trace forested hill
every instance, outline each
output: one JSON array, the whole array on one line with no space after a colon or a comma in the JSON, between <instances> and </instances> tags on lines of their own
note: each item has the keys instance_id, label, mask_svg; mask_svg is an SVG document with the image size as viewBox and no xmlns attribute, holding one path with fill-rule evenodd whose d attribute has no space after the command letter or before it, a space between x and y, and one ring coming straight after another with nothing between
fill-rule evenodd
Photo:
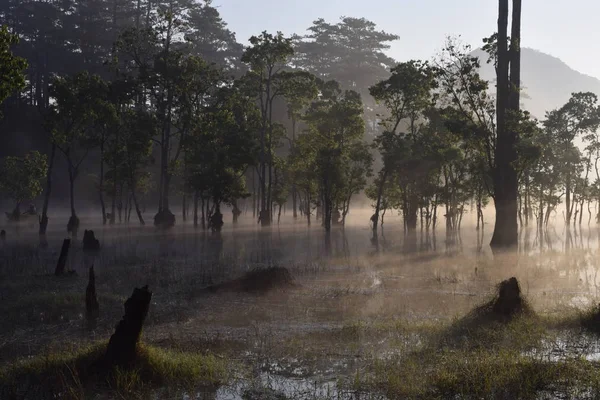
<instances>
[{"instance_id":1,"label":"forested hill","mask_svg":"<svg viewBox=\"0 0 600 400\"><path fill-rule=\"evenodd\" d=\"M560 107L566 103L573 92L592 92L600 96L600 80L596 78L583 74L573 69L560 59L539 51L527 48L522 48L522 79L524 95L521 100L527 110L539 119L544 119L546 111L552 110ZM474 52L482 61L482 77L495 83L495 72L492 65L486 63L487 55L480 50Z\"/></svg>"}]
</instances>

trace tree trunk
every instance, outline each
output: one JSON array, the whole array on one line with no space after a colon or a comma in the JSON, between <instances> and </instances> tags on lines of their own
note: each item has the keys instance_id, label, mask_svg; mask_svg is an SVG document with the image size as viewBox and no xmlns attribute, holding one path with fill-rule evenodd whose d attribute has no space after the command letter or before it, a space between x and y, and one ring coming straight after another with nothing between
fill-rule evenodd
<instances>
[{"instance_id":1,"label":"tree trunk","mask_svg":"<svg viewBox=\"0 0 600 400\"><path fill-rule=\"evenodd\" d=\"M99 198L101 206L102 217L103 225L106 225L107 221L106 214L106 210L104 198L104 192L103 188L104 182L104 140L102 140L100 147L100 165L99 188Z\"/></svg>"},{"instance_id":2,"label":"tree trunk","mask_svg":"<svg viewBox=\"0 0 600 400\"><path fill-rule=\"evenodd\" d=\"M138 218L141 225L145 225L145 222L142 215L142 210L141 212L139 204L137 198L137 197L135 193L135 188L132 188L132 197Z\"/></svg>"},{"instance_id":3,"label":"tree trunk","mask_svg":"<svg viewBox=\"0 0 600 400\"><path fill-rule=\"evenodd\" d=\"M119 186L119 197L117 205L118 215L120 225L122 223L122 219L123 201L123 186L121 183Z\"/></svg>"},{"instance_id":4,"label":"tree trunk","mask_svg":"<svg viewBox=\"0 0 600 400\"><path fill-rule=\"evenodd\" d=\"M74 184L75 178L74 173L70 167L69 169L69 177L70 203L70 207L71 217L76 216L75 204L74 197Z\"/></svg>"},{"instance_id":5,"label":"tree trunk","mask_svg":"<svg viewBox=\"0 0 600 400\"><path fill-rule=\"evenodd\" d=\"M117 186L117 179L116 168L115 171L113 175L113 192L111 206L111 214L109 222L112 226L115 222L116 215L116 211L117 191L118 193Z\"/></svg>"},{"instance_id":6,"label":"tree trunk","mask_svg":"<svg viewBox=\"0 0 600 400\"><path fill-rule=\"evenodd\" d=\"M71 241L70 239L64 239L63 242L60 253L55 270L55 276L61 276L65 271L65 267L67 260L68 255Z\"/></svg>"},{"instance_id":7,"label":"tree trunk","mask_svg":"<svg viewBox=\"0 0 600 400\"><path fill-rule=\"evenodd\" d=\"M56 150L56 146L53 142L51 150L50 158L47 171L47 175L46 190L44 196L44 201L42 210L42 214L39 221L39 235L45 235L46 233L48 222L48 217L47 215L52 186L52 177L53 167L55 156Z\"/></svg>"},{"instance_id":8,"label":"tree trunk","mask_svg":"<svg viewBox=\"0 0 600 400\"><path fill-rule=\"evenodd\" d=\"M495 167L493 173L494 198L496 209L496 218L493 236L490 244L493 248L514 247L518 244L517 203L518 184L517 175L513 165L516 160L516 151L515 147L517 136L513 124L506 123L511 120L516 121L520 96L519 92L520 84L520 23L520 0L512 0L519 7L514 7L513 16L512 40L510 54L507 48L508 0L499 0L498 37L497 98L497 135L495 153ZM511 64L511 83L509 87L509 64Z\"/></svg>"},{"instance_id":9,"label":"tree trunk","mask_svg":"<svg viewBox=\"0 0 600 400\"><path fill-rule=\"evenodd\" d=\"M131 214L133 206L133 202L132 200L133 194L133 190L132 190L129 197L128 198L127 219L127 223L129 223L130 222Z\"/></svg>"},{"instance_id":10,"label":"tree trunk","mask_svg":"<svg viewBox=\"0 0 600 400\"><path fill-rule=\"evenodd\" d=\"M194 200L193 219L193 224L195 228L198 226L198 208L199 198L198 193L196 190L194 193Z\"/></svg>"},{"instance_id":11,"label":"tree trunk","mask_svg":"<svg viewBox=\"0 0 600 400\"><path fill-rule=\"evenodd\" d=\"M371 218L372 226L373 238L377 238L377 228L383 193L388 173L386 169L384 169L378 189L378 191L376 203L375 212Z\"/></svg>"},{"instance_id":12,"label":"tree trunk","mask_svg":"<svg viewBox=\"0 0 600 400\"><path fill-rule=\"evenodd\" d=\"M252 184L253 189L252 198L252 215L254 219L256 218L257 202L257 195L255 174L253 171L252 176Z\"/></svg>"},{"instance_id":13,"label":"tree trunk","mask_svg":"<svg viewBox=\"0 0 600 400\"><path fill-rule=\"evenodd\" d=\"M298 216L297 211L297 192L295 184L293 184L292 187L292 200L293 214L293 218L296 219L297 219Z\"/></svg>"},{"instance_id":14,"label":"tree trunk","mask_svg":"<svg viewBox=\"0 0 600 400\"><path fill-rule=\"evenodd\" d=\"M205 201L204 197L201 197L201 226L203 230L206 229L206 222L205 205Z\"/></svg>"}]
</instances>

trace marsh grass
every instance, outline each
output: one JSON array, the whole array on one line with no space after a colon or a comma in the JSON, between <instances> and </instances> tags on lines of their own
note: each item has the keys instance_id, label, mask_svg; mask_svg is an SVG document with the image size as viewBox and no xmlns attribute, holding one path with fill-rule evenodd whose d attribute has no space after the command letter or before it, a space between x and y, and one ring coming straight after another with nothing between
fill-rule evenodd
<instances>
[{"instance_id":1,"label":"marsh grass","mask_svg":"<svg viewBox=\"0 0 600 400\"><path fill-rule=\"evenodd\" d=\"M561 343L565 349L578 347L577 342L585 340L581 327L598 311L596 306L584 313L574 313L563 318L539 316L532 312L524 313L508 321L500 321L487 314L489 304L485 303L465 317L444 326L437 326L421 336L424 340L423 344L392 353L390 357L383 358L374 356L363 368L363 378L352 383L355 388L383 394L389 398L434 399L491 399L600 398L600 363L564 349L562 354L550 356L545 345Z\"/></svg>"},{"instance_id":2,"label":"marsh grass","mask_svg":"<svg viewBox=\"0 0 600 400\"><path fill-rule=\"evenodd\" d=\"M16 363L0 370L0 398L33 399L51 399L59 397L71 399L84 399L93 394L101 393L127 398L145 398L157 390L163 390L187 392L209 389L213 391L231 378L234 365L219 357L212 354L189 353L139 344L137 361L131 368L105 367L102 362L107 343L98 343L90 346L69 352L49 353Z\"/></svg>"}]
</instances>

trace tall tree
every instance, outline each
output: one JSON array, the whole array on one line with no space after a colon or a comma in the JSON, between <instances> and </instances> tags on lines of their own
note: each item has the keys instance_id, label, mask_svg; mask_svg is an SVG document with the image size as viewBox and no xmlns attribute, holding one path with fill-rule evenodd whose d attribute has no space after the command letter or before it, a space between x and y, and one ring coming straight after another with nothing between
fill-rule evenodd
<instances>
[{"instance_id":1,"label":"tall tree","mask_svg":"<svg viewBox=\"0 0 600 400\"><path fill-rule=\"evenodd\" d=\"M181 13L176 13L176 5L169 1L166 9L159 12L155 26L148 28L127 30L121 37L118 44L119 58L117 67L125 80L135 80L138 88L138 104L145 106L150 105L155 113L160 129L155 142L158 146L160 163L158 211L154 219L155 226L170 227L175 224L175 217L170 208L170 190L172 179L183 151L185 138L193 127L193 119L201 109L203 103L209 92L217 88L220 77L213 68L197 56L191 56L185 51L186 47L181 37L189 33L189 28Z\"/></svg>"},{"instance_id":2,"label":"tall tree","mask_svg":"<svg viewBox=\"0 0 600 400\"><path fill-rule=\"evenodd\" d=\"M63 155L67 163L67 169L69 180L70 203L71 215L67 227L68 232L76 234L79 226L79 219L76 212L75 201L75 183L80 174L82 165L91 151L98 143L95 130L100 104L107 96L108 86L97 76L92 76L84 72L68 78L57 78L51 87L51 93L54 101L51 105L48 119L51 130L51 139L55 146Z\"/></svg>"},{"instance_id":3,"label":"tall tree","mask_svg":"<svg viewBox=\"0 0 600 400\"><path fill-rule=\"evenodd\" d=\"M518 208L517 200L518 194L518 180L515 165L517 158L518 129L520 96L520 53L521 31L521 0L513 0L512 30L511 35L510 48L508 48L508 23L509 7L508 0L499 0L498 34L497 47L497 83L496 106L496 120L497 130L495 148L495 165L493 173L494 200L496 211L496 217L493 236L490 245L495 248L516 246L518 242L518 224L517 220Z\"/></svg>"},{"instance_id":4,"label":"tall tree","mask_svg":"<svg viewBox=\"0 0 600 400\"><path fill-rule=\"evenodd\" d=\"M304 142L311 146L316 155L316 164L321 203L323 207L323 224L326 232L330 232L332 223L340 219L332 217L341 214L342 208L346 208L346 203L350 201L349 197L356 192L355 181L363 178L370 170L370 159L366 147L362 141L364 133L363 106L360 95L353 91L342 91L336 81L330 81L323 84L320 98L311 104L304 117L307 124L310 141ZM359 177L354 176L356 172L353 167L354 162L362 166L357 168Z\"/></svg>"},{"instance_id":5,"label":"tall tree","mask_svg":"<svg viewBox=\"0 0 600 400\"><path fill-rule=\"evenodd\" d=\"M574 181L580 176L579 165L582 159L581 152L575 142L576 138L585 142L593 140L595 132L600 125L600 109L598 105L598 98L594 93L573 93L569 101L561 108L548 113L544 122L544 126L549 138L557 147L552 151L556 158L555 165L564 185L565 203L566 208L565 215L565 221L568 226L573 214L573 198L575 186Z\"/></svg>"},{"instance_id":6,"label":"tall tree","mask_svg":"<svg viewBox=\"0 0 600 400\"><path fill-rule=\"evenodd\" d=\"M392 175L398 175L403 168L401 175L408 177L412 172L416 172L412 149L418 151L418 142L419 130L424 114L433 104L433 90L437 85L435 70L426 63L418 61L410 61L405 63L401 63L393 68L391 77L381 81L370 88L371 95L387 109L387 116L380 122L385 131L375 141L375 145L379 150L383 159L383 166L379 174L375 210L372 220L373 235L376 237L384 189ZM416 229L417 196L414 192L411 196L414 200L409 202L407 197L405 204L411 204L407 214L410 218L410 230ZM409 179L415 183L420 178L416 175Z\"/></svg>"},{"instance_id":7,"label":"tall tree","mask_svg":"<svg viewBox=\"0 0 600 400\"><path fill-rule=\"evenodd\" d=\"M242 61L248 64L251 69L245 77L247 87L256 95L260 109L262 121L262 126L260 132L260 155L258 172L261 193L259 218L263 226L269 226L271 222L271 203L272 179L274 140L273 104L276 98L284 95L286 76L283 69L294 52L289 38L285 38L280 31L275 35L264 32L259 36L251 36L250 41L251 45L243 54Z\"/></svg>"}]
</instances>

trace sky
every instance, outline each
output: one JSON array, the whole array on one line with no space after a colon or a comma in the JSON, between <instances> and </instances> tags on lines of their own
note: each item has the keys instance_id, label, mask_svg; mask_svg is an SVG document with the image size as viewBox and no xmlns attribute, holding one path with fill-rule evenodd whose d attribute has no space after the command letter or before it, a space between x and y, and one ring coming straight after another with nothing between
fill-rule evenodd
<instances>
[{"instance_id":1,"label":"sky","mask_svg":"<svg viewBox=\"0 0 600 400\"><path fill-rule=\"evenodd\" d=\"M289 36L294 33L303 34L313 21L322 17L328 22L337 22L341 16L363 17L376 23L380 30L399 35L401 39L393 44L388 54L399 62L414 59L429 59L440 50L447 36L461 36L462 40L475 48L481 45L481 39L490 35L497 30L497 12L498 2L494 0L265 0L213 0L212 5L218 9L221 15L240 42L246 44L249 37L265 30L273 33L280 31ZM600 0L523 0L522 29L522 46L532 48L559 58L575 70L600 79L600 27L597 23L600 16Z\"/></svg>"}]
</instances>

